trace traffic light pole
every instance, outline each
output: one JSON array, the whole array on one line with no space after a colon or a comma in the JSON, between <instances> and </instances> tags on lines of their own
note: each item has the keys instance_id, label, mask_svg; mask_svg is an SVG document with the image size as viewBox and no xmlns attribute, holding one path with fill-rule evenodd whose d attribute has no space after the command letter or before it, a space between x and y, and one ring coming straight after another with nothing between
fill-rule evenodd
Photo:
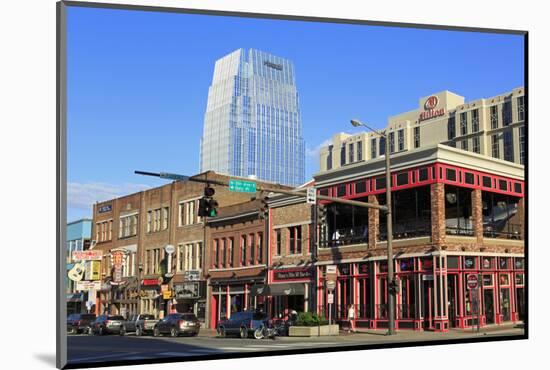
<instances>
[{"instance_id":1,"label":"traffic light pole","mask_svg":"<svg viewBox=\"0 0 550 370\"><path fill-rule=\"evenodd\" d=\"M171 180L182 181L190 181L208 184L212 184L222 186L229 187L229 182L220 180L198 178L199 175L190 177L182 175L166 173L157 173L141 171L133 171L137 174L158 177ZM357 201L325 196L317 194L317 199L330 201L336 203L338 203L360 207L371 208L377 209L385 212L388 210L388 206ZM306 190L288 190L257 185L256 190L260 191L290 195L307 198Z\"/></svg>"}]
</instances>

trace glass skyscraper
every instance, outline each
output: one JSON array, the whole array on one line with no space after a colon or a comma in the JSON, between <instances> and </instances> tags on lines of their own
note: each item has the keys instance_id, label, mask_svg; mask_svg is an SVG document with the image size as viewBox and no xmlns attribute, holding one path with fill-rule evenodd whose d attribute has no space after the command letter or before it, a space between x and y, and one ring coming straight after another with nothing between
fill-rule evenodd
<instances>
[{"instance_id":1,"label":"glass skyscraper","mask_svg":"<svg viewBox=\"0 0 550 370\"><path fill-rule=\"evenodd\" d=\"M209 170L230 175L244 177L254 176L259 179L282 184L295 186L303 183L305 174L305 155L298 96L295 80L294 67L291 61L257 50L239 49L216 61L212 83L209 89L203 135L201 141L200 166L201 172Z\"/></svg>"}]
</instances>

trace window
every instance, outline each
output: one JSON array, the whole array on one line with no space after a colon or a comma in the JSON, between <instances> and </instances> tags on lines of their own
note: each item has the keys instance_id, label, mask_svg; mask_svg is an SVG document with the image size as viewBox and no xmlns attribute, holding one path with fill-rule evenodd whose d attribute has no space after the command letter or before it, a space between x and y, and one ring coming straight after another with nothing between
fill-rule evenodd
<instances>
[{"instance_id":1,"label":"window","mask_svg":"<svg viewBox=\"0 0 550 370\"><path fill-rule=\"evenodd\" d=\"M228 240L228 252L229 262L229 267L232 267L234 264L234 252L235 254L234 247L234 238L232 237L231 236Z\"/></svg>"},{"instance_id":2,"label":"window","mask_svg":"<svg viewBox=\"0 0 550 370\"><path fill-rule=\"evenodd\" d=\"M203 246L202 242L200 242L196 244L195 265L197 269L202 269L202 264L203 250Z\"/></svg>"},{"instance_id":3,"label":"window","mask_svg":"<svg viewBox=\"0 0 550 370\"><path fill-rule=\"evenodd\" d=\"M96 240L99 242L109 241L112 240L112 230L113 220L108 220L96 223Z\"/></svg>"},{"instance_id":4,"label":"window","mask_svg":"<svg viewBox=\"0 0 550 370\"><path fill-rule=\"evenodd\" d=\"M297 226L293 227L289 227L289 253L292 254L301 254L302 252L302 243L301 230L301 226Z\"/></svg>"},{"instance_id":5,"label":"window","mask_svg":"<svg viewBox=\"0 0 550 370\"><path fill-rule=\"evenodd\" d=\"M456 181L456 170L452 169L446 169L446 179L452 181Z\"/></svg>"},{"instance_id":6,"label":"window","mask_svg":"<svg viewBox=\"0 0 550 370\"><path fill-rule=\"evenodd\" d=\"M390 145L389 149L390 153L393 153L395 150L395 137L394 139L395 134L394 132L390 132L389 135L389 145Z\"/></svg>"},{"instance_id":7,"label":"window","mask_svg":"<svg viewBox=\"0 0 550 370\"><path fill-rule=\"evenodd\" d=\"M525 117L524 97L525 96L521 96L517 98L517 105L518 117L518 121L524 121Z\"/></svg>"},{"instance_id":8,"label":"window","mask_svg":"<svg viewBox=\"0 0 550 370\"><path fill-rule=\"evenodd\" d=\"M407 185L408 183L408 173L406 172L398 174L397 175L397 186Z\"/></svg>"},{"instance_id":9,"label":"window","mask_svg":"<svg viewBox=\"0 0 550 370\"><path fill-rule=\"evenodd\" d=\"M355 183L355 194L362 193L366 192L367 188L366 187L366 181L362 180L364 181L359 181Z\"/></svg>"},{"instance_id":10,"label":"window","mask_svg":"<svg viewBox=\"0 0 550 370\"><path fill-rule=\"evenodd\" d=\"M152 211L148 211L147 214L147 233L153 232L152 231Z\"/></svg>"},{"instance_id":11,"label":"window","mask_svg":"<svg viewBox=\"0 0 550 370\"><path fill-rule=\"evenodd\" d=\"M328 149L328 153L326 163L327 170L331 170L332 168L332 162L333 150L333 146L331 145L329 145Z\"/></svg>"},{"instance_id":12,"label":"window","mask_svg":"<svg viewBox=\"0 0 550 370\"><path fill-rule=\"evenodd\" d=\"M479 131L479 110L477 109L471 111L472 115L472 132L474 133Z\"/></svg>"},{"instance_id":13,"label":"window","mask_svg":"<svg viewBox=\"0 0 550 370\"><path fill-rule=\"evenodd\" d=\"M132 214L134 215L129 215L121 217L119 221L119 238L124 238L133 236L137 235L138 214Z\"/></svg>"},{"instance_id":14,"label":"window","mask_svg":"<svg viewBox=\"0 0 550 370\"><path fill-rule=\"evenodd\" d=\"M169 222L169 207L164 207L163 210L162 226L162 230L166 230L168 228Z\"/></svg>"},{"instance_id":15,"label":"window","mask_svg":"<svg viewBox=\"0 0 550 370\"><path fill-rule=\"evenodd\" d=\"M499 147L499 139L497 134L493 134L495 135L491 135L491 143L492 153L492 157L496 158L500 158Z\"/></svg>"},{"instance_id":16,"label":"window","mask_svg":"<svg viewBox=\"0 0 550 370\"><path fill-rule=\"evenodd\" d=\"M214 260L213 267L217 267L219 264L219 240L217 239L215 239L213 248Z\"/></svg>"},{"instance_id":17,"label":"window","mask_svg":"<svg viewBox=\"0 0 550 370\"><path fill-rule=\"evenodd\" d=\"M385 137L380 137L379 140L379 154L381 155L385 155L386 145L385 146L386 142Z\"/></svg>"},{"instance_id":18,"label":"window","mask_svg":"<svg viewBox=\"0 0 550 370\"><path fill-rule=\"evenodd\" d=\"M343 166L344 166L346 162L345 153L346 155L345 144L342 144L341 149L340 158L340 165Z\"/></svg>"},{"instance_id":19,"label":"window","mask_svg":"<svg viewBox=\"0 0 550 370\"><path fill-rule=\"evenodd\" d=\"M508 190L507 185L507 181L505 180L500 180L498 181L499 187L499 189L502 190L506 191Z\"/></svg>"},{"instance_id":20,"label":"window","mask_svg":"<svg viewBox=\"0 0 550 370\"><path fill-rule=\"evenodd\" d=\"M354 145L355 144L351 143L348 145L349 155L349 163L353 163L354 161Z\"/></svg>"},{"instance_id":21,"label":"window","mask_svg":"<svg viewBox=\"0 0 550 370\"><path fill-rule=\"evenodd\" d=\"M223 238L221 244L222 242L221 251L222 251L221 256L222 260L221 261L221 265L224 267L226 267L227 261L227 245L226 240L227 239Z\"/></svg>"},{"instance_id":22,"label":"window","mask_svg":"<svg viewBox=\"0 0 550 370\"><path fill-rule=\"evenodd\" d=\"M452 112L448 120L448 128L447 126L448 132L448 140L451 140L455 138L456 136L456 131L455 116Z\"/></svg>"},{"instance_id":23,"label":"window","mask_svg":"<svg viewBox=\"0 0 550 370\"><path fill-rule=\"evenodd\" d=\"M419 170L419 181L424 181L428 180L428 170L427 168L423 168Z\"/></svg>"},{"instance_id":24,"label":"window","mask_svg":"<svg viewBox=\"0 0 550 370\"><path fill-rule=\"evenodd\" d=\"M375 180L376 181L375 186L376 184L376 190L385 189L386 187L386 178L384 177L380 177Z\"/></svg>"},{"instance_id":25,"label":"window","mask_svg":"<svg viewBox=\"0 0 550 370\"><path fill-rule=\"evenodd\" d=\"M495 129L498 128L498 114L497 107L496 105L490 107L490 115L491 129Z\"/></svg>"},{"instance_id":26,"label":"window","mask_svg":"<svg viewBox=\"0 0 550 370\"><path fill-rule=\"evenodd\" d=\"M466 139L467 140L462 140L461 143L461 148L462 150L466 150L467 152L468 148L468 140Z\"/></svg>"},{"instance_id":27,"label":"window","mask_svg":"<svg viewBox=\"0 0 550 370\"><path fill-rule=\"evenodd\" d=\"M473 148L473 152L476 153L480 154L480 138L478 137L473 137L472 140Z\"/></svg>"},{"instance_id":28,"label":"window","mask_svg":"<svg viewBox=\"0 0 550 370\"><path fill-rule=\"evenodd\" d=\"M337 195L338 197L345 196L346 194L346 185L339 185L337 188Z\"/></svg>"},{"instance_id":29,"label":"window","mask_svg":"<svg viewBox=\"0 0 550 370\"><path fill-rule=\"evenodd\" d=\"M522 193L522 188L520 183L514 183L514 192L520 194Z\"/></svg>"},{"instance_id":30,"label":"window","mask_svg":"<svg viewBox=\"0 0 550 370\"><path fill-rule=\"evenodd\" d=\"M466 135L467 133L467 113L465 112L461 113L460 114L460 132L461 136Z\"/></svg>"},{"instance_id":31,"label":"window","mask_svg":"<svg viewBox=\"0 0 550 370\"><path fill-rule=\"evenodd\" d=\"M276 232L276 255L281 255L282 251L282 234L280 229L277 229Z\"/></svg>"},{"instance_id":32,"label":"window","mask_svg":"<svg viewBox=\"0 0 550 370\"><path fill-rule=\"evenodd\" d=\"M398 149L399 151L403 151L404 149L404 130L402 129L398 131Z\"/></svg>"},{"instance_id":33,"label":"window","mask_svg":"<svg viewBox=\"0 0 550 370\"><path fill-rule=\"evenodd\" d=\"M490 188L492 187L492 183L491 178L487 176L483 176L482 182L483 180L483 186L486 187Z\"/></svg>"},{"instance_id":34,"label":"window","mask_svg":"<svg viewBox=\"0 0 550 370\"><path fill-rule=\"evenodd\" d=\"M362 141L358 141L357 144L357 161L362 161Z\"/></svg>"},{"instance_id":35,"label":"window","mask_svg":"<svg viewBox=\"0 0 550 370\"><path fill-rule=\"evenodd\" d=\"M254 234L249 234L248 241L249 248L250 252L250 264L252 264L252 266L255 262L255 238Z\"/></svg>"},{"instance_id":36,"label":"window","mask_svg":"<svg viewBox=\"0 0 550 370\"><path fill-rule=\"evenodd\" d=\"M502 107L503 122L503 126L507 126L512 123L512 117L511 102L509 99L505 101Z\"/></svg>"},{"instance_id":37,"label":"window","mask_svg":"<svg viewBox=\"0 0 550 370\"><path fill-rule=\"evenodd\" d=\"M256 240L257 240L257 261L258 263L262 263L263 261L263 234L262 232L258 232Z\"/></svg>"},{"instance_id":38,"label":"window","mask_svg":"<svg viewBox=\"0 0 550 370\"><path fill-rule=\"evenodd\" d=\"M185 254L185 247L183 244L179 244L176 253L176 269L179 273L180 272L184 270Z\"/></svg>"},{"instance_id":39,"label":"window","mask_svg":"<svg viewBox=\"0 0 550 370\"><path fill-rule=\"evenodd\" d=\"M525 133L524 126L520 127L519 128L519 148L520 160L520 164L525 164Z\"/></svg>"},{"instance_id":40,"label":"window","mask_svg":"<svg viewBox=\"0 0 550 370\"><path fill-rule=\"evenodd\" d=\"M472 173L466 172L465 173L465 183L473 185L475 184L474 179L474 175Z\"/></svg>"},{"instance_id":41,"label":"window","mask_svg":"<svg viewBox=\"0 0 550 370\"><path fill-rule=\"evenodd\" d=\"M371 158L376 158L377 154L377 140L378 139L374 138L372 139L371 140Z\"/></svg>"},{"instance_id":42,"label":"window","mask_svg":"<svg viewBox=\"0 0 550 370\"><path fill-rule=\"evenodd\" d=\"M242 236L241 237L241 243L240 247L241 257L241 266L245 266L246 264L246 236L244 235Z\"/></svg>"},{"instance_id":43,"label":"window","mask_svg":"<svg viewBox=\"0 0 550 370\"><path fill-rule=\"evenodd\" d=\"M514 160L513 149L513 145L512 134L511 130L508 130L503 133L504 158L504 160L513 162Z\"/></svg>"},{"instance_id":44,"label":"window","mask_svg":"<svg viewBox=\"0 0 550 370\"><path fill-rule=\"evenodd\" d=\"M414 146L415 148L419 148L420 146L420 127L415 127L414 130Z\"/></svg>"}]
</instances>

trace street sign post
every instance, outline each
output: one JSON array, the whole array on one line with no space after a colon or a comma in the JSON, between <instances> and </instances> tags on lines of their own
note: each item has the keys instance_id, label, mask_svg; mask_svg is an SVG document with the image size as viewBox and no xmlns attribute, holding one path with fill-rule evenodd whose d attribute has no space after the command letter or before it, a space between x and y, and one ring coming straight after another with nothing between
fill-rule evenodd
<instances>
[{"instance_id":1,"label":"street sign post","mask_svg":"<svg viewBox=\"0 0 550 370\"><path fill-rule=\"evenodd\" d=\"M317 202L316 194L317 196L316 189L313 187L308 187L307 189L307 193L306 200L308 204L314 204L314 206Z\"/></svg>"},{"instance_id":2,"label":"street sign post","mask_svg":"<svg viewBox=\"0 0 550 370\"><path fill-rule=\"evenodd\" d=\"M235 192L256 193L257 189L256 188L256 183L254 182L239 180L230 179L229 182L229 190L233 192Z\"/></svg>"}]
</instances>

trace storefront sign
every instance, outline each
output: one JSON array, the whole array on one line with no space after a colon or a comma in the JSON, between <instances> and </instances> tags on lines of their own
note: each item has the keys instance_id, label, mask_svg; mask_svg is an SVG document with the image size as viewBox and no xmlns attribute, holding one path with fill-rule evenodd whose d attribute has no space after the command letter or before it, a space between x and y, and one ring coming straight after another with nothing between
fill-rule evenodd
<instances>
[{"instance_id":1,"label":"storefront sign","mask_svg":"<svg viewBox=\"0 0 550 370\"><path fill-rule=\"evenodd\" d=\"M102 213L109 212L112 210L112 205L110 204L106 205L105 205L98 208L98 213Z\"/></svg>"},{"instance_id":2,"label":"storefront sign","mask_svg":"<svg viewBox=\"0 0 550 370\"><path fill-rule=\"evenodd\" d=\"M191 283L178 284L174 285L175 293L176 298L197 298L200 296L199 291L199 282L195 282Z\"/></svg>"},{"instance_id":3,"label":"storefront sign","mask_svg":"<svg viewBox=\"0 0 550 370\"><path fill-rule=\"evenodd\" d=\"M310 279L313 275L312 271L311 269L307 269L305 270L296 270L278 271L274 272L274 280L281 280L302 279Z\"/></svg>"},{"instance_id":4,"label":"storefront sign","mask_svg":"<svg viewBox=\"0 0 550 370\"><path fill-rule=\"evenodd\" d=\"M160 279L146 279L142 280L142 285L145 286L159 286L162 282L162 278L158 278Z\"/></svg>"},{"instance_id":5,"label":"storefront sign","mask_svg":"<svg viewBox=\"0 0 550 370\"><path fill-rule=\"evenodd\" d=\"M326 268L326 272L327 276L329 274L336 274L336 265L327 265Z\"/></svg>"},{"instance_id":6,"label":"storefront sign","mask_svg":"<svg viewBox=\"0 0 550 370\"><path fill-rule=\"evenodd\" d=\"M430 96L426 101L424 105L424 107L425 111L420 114L419 121L421 121L433 118L444 115L446 113L445 112L444 108L436 109L435 109L438 103L438 98L435 96Z\"/></svg>"},{"instance_id":7,"label":"storefront sign","mask_svg":"<svg viewBox=\"0 0 550 370\"><path fill-rule=\"evenodd\" d=\"M189 271L185 271L184 276L186 280L191 281L195 281L200 280L200 270L187 270Z\"/></svg>"},{"instance_id":8,"label":"storefront sign","mask_svg":"<svg viewBox=\"0 0 550 370\"><path fill-rule=\"evenodd\" d=\"M422 275L422 280L425 281L433 281L434 279L434 278L433 274L428 274L430 275Z\"/></svg>"},{"instance_id":9,"label":"storefront sign","mask_svg":"<svg viewBox=\"0 0 550 370\"><path fill-rule=\"evenodd\" d=\"M99 280L101 279L100 270L101 262L99 261L87 261L85 264L85 279L88 280Z\"/></svg>"},{"instance_id":10,"label":"storefront sign","mask_svg":"<svg viewBox=\"0 0 550 370\"><path fill-rule=\"evenodd\" d=\"M86 250L84 251L73 251L72 253L72 257L73 261L84 261L97 260L101 260L103 255L103 251L101 250Z\"/></svg>"},{"instance_id":11,"label":"storefront sign","mask_svg":"<svg viewBox=\"0 0 550 370\"><path fill-rule=\"evenodd\" d=\"M467 276L467 285L469 289L473 290L478 288L478 282L479 284L478 277L476 274L470 274L468 275Z\"/></svg>"},{"instance_id":12,"label":"storefront sign","mask_svg":"<svg viewBox=\"0 0 550 370\"><path fill-rule=\"evenodd\" d=\"M80 291L99 290L101 289L101 281L97 280L98 281L80 281L76 283L76 290Z\"/></svg>"}]
</instances>

